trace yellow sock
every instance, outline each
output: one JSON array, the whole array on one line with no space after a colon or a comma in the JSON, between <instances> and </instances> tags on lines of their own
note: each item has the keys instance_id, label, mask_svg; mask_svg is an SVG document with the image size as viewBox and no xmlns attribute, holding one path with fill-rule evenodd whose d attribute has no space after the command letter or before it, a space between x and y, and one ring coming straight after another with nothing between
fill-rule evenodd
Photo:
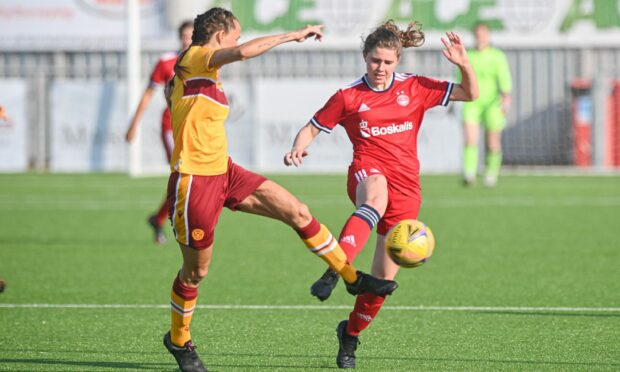
<instances>
[{"instance_id":1,"label":"yellow sock","mask_svg":"<svg viewBox=\"0 0 620 372\"><path fill-rule=\"evenodd\" d=\"M356 281L357 277L356 269L346 261L346 255L336 240L327 228L323 225L321 225L319 232L315 235L303 240L306 245L311 251L322 259L348 283L352 283Z\"/></svg>"},{"instance_id":2,"label":"yellow sock","mask_svg":"<svg viewBox=\"0 0 620 372\"><path fill-rule=\"evenodd\" d=\"M184 346L187 341L191 340L191 337L189 328L196 303L196 297L191 300L186 300L176 294L174 289L171 294L171 339L172 343L180 347Z\"/></svg>"}]
</instances>

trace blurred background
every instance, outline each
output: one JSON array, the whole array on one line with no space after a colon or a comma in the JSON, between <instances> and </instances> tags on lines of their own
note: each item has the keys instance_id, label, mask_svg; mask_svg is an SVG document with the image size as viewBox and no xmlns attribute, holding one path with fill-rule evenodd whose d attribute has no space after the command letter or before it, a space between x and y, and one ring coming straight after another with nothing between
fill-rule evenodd
<instances>
[{"instance_id":1,"label":"blurred background","mask_svg":"<svg viewBox=\"0 0 620 372\"><path fill-rule=\"evenodd\" d=\"M0 0L0 104L6 107L8 119L0 121L0 172L48 171L53 172L127 172L134 174L165 174L168 170L160 138L160 115L164 106L163 91L145 113L140 138L131 152L124 137L138 98L148 83L149 74L162 53L178 51L177 26L214 5L231 9L243 25L242 42L258 35L293 30L311 23L325 24L325 40L321 43L288 44L243 64L232 64L222 69L223 86L231 102L231 117L227 123L230 153L235 161L256 171L286 172L280 158L289 147L296 132L336 89L360 77L366 71L360 50L361 38L384 20L393 19L403 27L412 19L422 23L427 42L423 47L405 51L399 70L452 81L456 70L442 57L440 38L447 29L461 33L468 47L473 47L472 26L482 20L490 26L492 43L506 52L514 81L513 102L503 140L505 169L541 169L545 172L607 172L620 168L620 3L615 0L247 0L214 1L194 0ZM427 115L419 140L422 173L459 173L461 168L462 138L458 104L451 104L451 109L433 108ZM350 159L350 145L343 130L337 130L330 136L320 136L303 172L344 172ZM139 51L135 63L127 64L132 48ZM127 4L136 4L136 16L132 18Z\"/></svg>"}]
</instances>

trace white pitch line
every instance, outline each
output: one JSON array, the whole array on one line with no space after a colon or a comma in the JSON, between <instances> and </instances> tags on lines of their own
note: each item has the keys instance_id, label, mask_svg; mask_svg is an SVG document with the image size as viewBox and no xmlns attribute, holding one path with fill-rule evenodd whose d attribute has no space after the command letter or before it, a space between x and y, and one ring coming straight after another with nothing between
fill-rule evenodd
<instances>
[{"instance_id":1,"label":"white pitch line","mask_svg":"<svg viewBox=\"0 0 620 372\"><path fill-rule=\"evenodd\" d=\"M589 207L616 208L620 207L620 196L612 196L583 197L579 196L545 197L510 196L495 197L466 198L435 198L429 197L424 200L423 205L429 208L449 208L492 207L519 207L523 208L538 207ZM69 198L57 198L49 201L45 196L36 197L30 196L28 200L17 200L9 195L0 195L0 206L4 209L22 209L26 208L31 211L40 210L52 210L75 211L79 210L94 211L108 211L129 210L146 208L152 204L152 199L112 200L92 200ZM307 203L316 206L332 206L336 205L349 206L349 201L343 198L324 198L320 199L306 198Z\"/></svg>"},{"instance_id":2,"label":"white pitch line","mask_svg":"<svg viewBox=\"0 0 620 372\"><path fill-rule=\"evenodd\" d=\"M434 311L457 312L620 312L620 307L504 307L482 306L386 306L382 307L383 310L394 311ZM167 309L171 305L159 304L4 304L0 303L0 308L50 308L59 309L63 308L72 309ZM201 309L218 310L342 310L351 309L350 305L333 305L329 306L321 305L237 305L216 304L212 305L197 305L196 307Z\"/></svg>"}]
</instances>

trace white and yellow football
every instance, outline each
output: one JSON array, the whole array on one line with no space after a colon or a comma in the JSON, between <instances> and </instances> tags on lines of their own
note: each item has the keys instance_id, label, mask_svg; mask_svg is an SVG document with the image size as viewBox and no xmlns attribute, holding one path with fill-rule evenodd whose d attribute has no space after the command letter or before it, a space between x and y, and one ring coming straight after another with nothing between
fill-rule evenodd
<instances>
[{"instance_id":1,"label":"white and yellow football","mask_svg":"<svg viewBox=\"0 0 620 372\"><path fill-rule=\"evenodd\" d=\"M415 268L425 263L431 256L433 252L435 244L434 236L430 228L420 221L416 220L404 220L399 222L388 231L385 241L385 248L388 255L395 263L405 268Z\"/></svg>"}]
</instances>

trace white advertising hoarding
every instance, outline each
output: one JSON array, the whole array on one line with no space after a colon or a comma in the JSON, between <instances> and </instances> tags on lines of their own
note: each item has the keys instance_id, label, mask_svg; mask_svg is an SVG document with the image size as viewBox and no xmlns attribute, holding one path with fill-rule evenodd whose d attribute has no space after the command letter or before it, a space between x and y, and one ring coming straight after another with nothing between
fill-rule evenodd
<instances>
[{"instance_id":1,"label":"white advertising hoarding","mask_svg":"<svg viewBox=\"0 0 620 372\"><path fill-rule=\"evenodd\" d=\"M130 120L127 116L125 84L117 81L74 80L68 81L58 80L51 85L50 120L50 170L56 172L89 172L93 171L112 172L125 172L128 168L128 145L124 139ZM225 85L232 112L227 125L229 136L236 139L229 145L229 152L239 164L250 167L253 144L252 127L250 112L249 85L245 82L231 82ZM161 117L165 104L162 92L157 92L143 116L141 126L142 144L141 153L142 163L140 167L143 174L165 174L170 172L161 138Z\"/></svg>"},{"instance_id":2,"label":"white advertising hoarding","mask_svg":"<svg viewBox=\"0 0 620 372\"><path fill-rule=\"evenodd\" d=\"M360 37L385 20L392 19L402 26L414 20L422 24L427 36L427 46L441 47L440 38L446 30L463 32L466 42L471 42L470 30L476 22L483 21L492 28L494 42L503 47L520 47L553 46L578 47L596 45L620 46L620 1L614 0L345 0L141 0L142 46L148 50L172 50L177 47L176 30L181 21L192 19L212 6L221 6L231 9L240 21L243 28L242 41L255 36L293 30L312 23L325 25L325 40L321 43L304 43L294 48L359 48ZM125 0L2 0L0 4L0 48L4 50L55 50L59 49L80 50L123 50L126 38L125 13Z\"/></svg>"},{"instance_id":3,"label":"white advertising hoarding","mask_svg":"<svg viewBox=\"0 0 620 372\"><path fill-rule=\"evenodd\" d=\"M0 5L0 49L7 50L124 50L127 37L125 0L116 1L102 0L1 0ZM168 27L165 23L163 0L140 0L141 28L142 26L143 47L159 49L163 45L172 50L176 47L175 27Z\"/></svg>"},{"instance_id":4,"label":"white advertising hoarding","mask_svg":"<svg viewBox=\"0 0 620 372\"><path fill-rule=\"evenodd\" d=\"M255 114L258 121L257 147L255 154L255 164L257 169L270 172L297 171L297 169L284 167L283 156L290 149L295 136L298 131L302 126L306 125L316 111L321 108L331 95L339 89L352 82L351 80L317 79L257 79L255 89ZM352 147L344 129L339 126L329 134L320 133L308 150L310 155L304 159L304 163L299 170L306 171L346 171L352 157Z\"/></svg>"},{"instance_id":5,"label":"white advertising hoarding","mask_svg":"<svg viewBox=\"0 0 620 372\"><path fill-rule=\"evenodd\" d=\"M57 172L122 171L126 171L128 164L128 147L124 137L129 124L126 105L126 90L124 84L112 82L73 80L71 81L56 81L51 85L50 120L50 170ZM142 123L142 157L147 162L157 158L160 171L165 168L165 155L160 137L160 126L163 104L162 99L154 99L154 102L145 113Z\"/></svg>"},{"instance_id":6,"label":"white advertising hoarding","mask_svg":"<svg viewBox=\"0 0 620 372\"><path fill-rule=\"evenodd\" d=\"M26 144L27 136L27 122L26 118L27 106L27 86L26 81L15 79L0 80L0 106L4 106L7 118L0 118L0 172L21 172L27 170L28 165Z\"/></svg>"}]
</instances>

